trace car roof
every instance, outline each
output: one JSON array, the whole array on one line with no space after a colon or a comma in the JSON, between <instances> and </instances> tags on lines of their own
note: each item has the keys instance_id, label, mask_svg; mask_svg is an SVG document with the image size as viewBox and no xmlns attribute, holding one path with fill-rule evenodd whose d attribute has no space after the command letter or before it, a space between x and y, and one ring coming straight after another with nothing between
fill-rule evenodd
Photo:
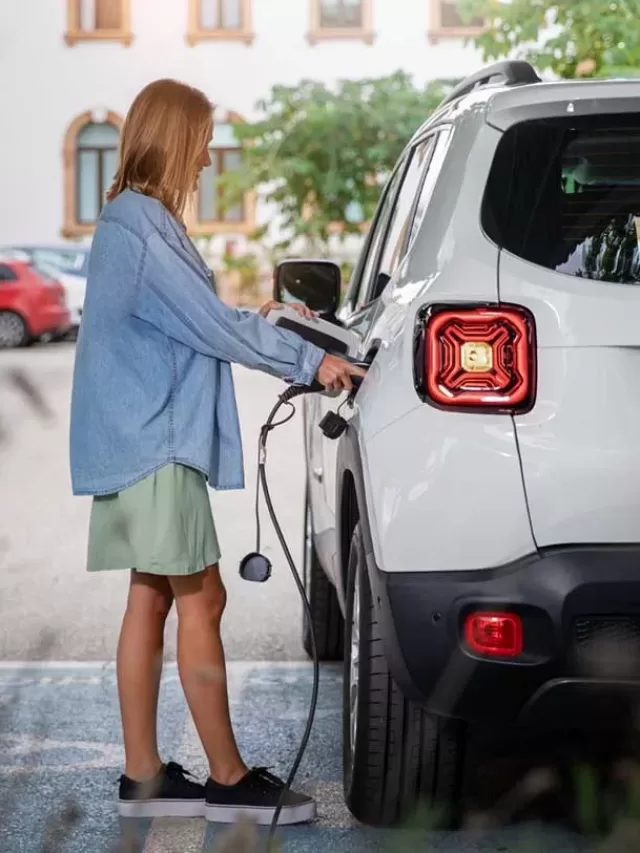
<instances>
[{"instance_id":1,"label":"car roof","mask_svg":"<svg viewBox=\"0 0 640 853\"><path fill-rule=\"evenodd\" d=\"M633 113L640 114L640 79L596 79L543 81L538 78L533 68L526 63L506 63L497 63L484 70L486 83L474 86L472 78L479 78L482 71L472 75L456 87L450 96L446 98L415 134L413 142L435 125L457 121L463 115L473 111L482 113L482 120L502 131L521 121L553 117ZM491 74L492 69L502 69L510 65L527 66L531 73L526 83L510 83L499 80L499 73Z\"/></svg>"}]
</instances>

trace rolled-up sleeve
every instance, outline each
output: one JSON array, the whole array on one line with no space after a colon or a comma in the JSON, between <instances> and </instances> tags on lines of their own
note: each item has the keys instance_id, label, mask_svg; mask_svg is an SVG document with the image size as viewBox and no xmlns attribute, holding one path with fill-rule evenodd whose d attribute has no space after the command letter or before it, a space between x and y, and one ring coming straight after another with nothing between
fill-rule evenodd
<instances>
[{"instance_id":1,"label":"rolled-up sleeve","mask_svg":"<svg viewBox=\"0 0 640 853\"><path fill-rule=\"evenodd\" d=\"M313 382L325 352L290 331L277 328L256 313L231 308L222 303L209 285L202 271L179 253L158 234L153 234L144 244L138 272L133 314L142 321L153 325L169 337L205 355L266 372L292 383L306 385Z\"/></svg>"}]
</instances>

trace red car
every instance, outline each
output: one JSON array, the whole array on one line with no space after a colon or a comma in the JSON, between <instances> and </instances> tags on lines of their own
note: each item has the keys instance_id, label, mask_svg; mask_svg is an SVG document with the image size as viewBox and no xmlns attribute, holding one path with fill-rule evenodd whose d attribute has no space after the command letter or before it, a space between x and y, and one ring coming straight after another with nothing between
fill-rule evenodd
<instances>
[{"instance_id":1,"label":"red car","mask_svg":"<svg viewBox=\"0 0 640 853\"><path fill-rule=\"evenodd\" d=\"M44 337L60 337L66 334L70 326L70 316L66 305L64 289L49 270L41 265L22 260L4 258L0 257L0 348L18 347Z\"/></svg>"}]
</instances>

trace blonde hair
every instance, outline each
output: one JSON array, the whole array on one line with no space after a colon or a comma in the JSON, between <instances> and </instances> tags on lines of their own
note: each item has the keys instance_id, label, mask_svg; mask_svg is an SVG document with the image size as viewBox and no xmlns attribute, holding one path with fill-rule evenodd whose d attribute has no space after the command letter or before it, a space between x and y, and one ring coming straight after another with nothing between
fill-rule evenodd
<instances>
[{"instance_id":1,"label":"blonde hair","mask_svg":"<svg viewBox=\"0 0 640 853\"><path fill-rule=\"evenodd\" d=\"M123 126L120 142L119 163L114 182L107 195L109 202L126 189L133 189L160 200L171 213L181 220L188 200L193 191L194 171L199 154L207 146L212 129L214 106L200 90L170 79L162 79L147 85L137 96L130 108Z\"/></svg>"}]
</instances>

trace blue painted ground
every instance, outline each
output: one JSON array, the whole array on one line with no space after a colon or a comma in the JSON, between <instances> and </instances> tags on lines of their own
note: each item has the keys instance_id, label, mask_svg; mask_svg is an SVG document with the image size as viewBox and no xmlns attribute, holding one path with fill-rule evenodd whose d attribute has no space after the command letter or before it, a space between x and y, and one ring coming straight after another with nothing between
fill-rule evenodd
<instances>
[{"instance_id":1,"label":"blue painted ground","mask_svg":"<svg viewBox=\"0 0 640 853\"><path fill-rule=\"evenodd\" d=\"M122 757L114 669L81 664L22 668L0 667L0 853L199 853L215 850L223 829L198 820L185 821L119 822L114 810ZM312 737L296 785L318 797L319 817L314 825L285 829L280 835L283 851L348 853L415 850L443 853L518 851L525 840L527 853L550 851L557 853L576 853L587 849L582 841L561 833L517 827L485 835L464 832L409 836L405 833L364 830L353 822L342 805L340 713L341 693L339 669L323 668L319 707ZM250 764L272 765L273 771L285 776L305 723L312 674L308 664L249 664L231 664L228 670L233 719L245 759ZM163 681L160 738L164 758L177 760L204 777L205 767L173 666L168 668ZM78 810L77 819L61 820L63 810ZM59 832L57 847L51 844Z\"/></svg>"}]
</instances>

